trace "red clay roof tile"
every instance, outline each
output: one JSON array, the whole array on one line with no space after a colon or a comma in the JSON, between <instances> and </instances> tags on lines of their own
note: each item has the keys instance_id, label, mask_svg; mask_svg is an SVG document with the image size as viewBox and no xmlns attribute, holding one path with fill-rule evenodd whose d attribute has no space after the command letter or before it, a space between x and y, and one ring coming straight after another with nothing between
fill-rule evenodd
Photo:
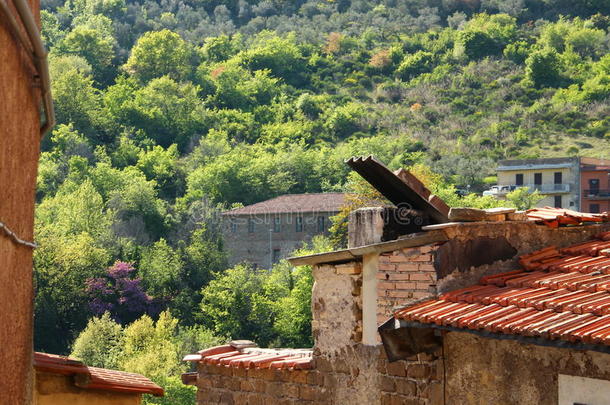
<instances>
[{"instance_id":1,"label":"red clay roof tile","mask_svg":"<svg viewBox=\"0 0 610 405\"><path fill-rule=\"evenodd\" d=\"M83 375L87 378L78 379L77 386L87 389L94 389L108 391L131 393L150 394L157 396L163 396L164 392L162 388L147 378L139 374L94 367L89 367L79 361L64 356L35 352L34 355L34 366L37 371L67 375Z\"/></svg>"},{"instance_id":2,"label":"red clay roof tile","mask_svg":"<svg viewBox=\"0 0 610 405\"><path fill-rule=\"evenodd\" d=\"M312 350L306 349L263 349L250 345L235 347L230 344L228 345L218 346L199 351L197 355L188 355L184 357L183 361L194 361L236 368L244 368L248 369L253 368L259 369L268 368L291 369L308 369L312 367Z\"/></svg>"},{"instance_id":3,"label":"red clay roof tile","mask_svg":"<svg viewBox=\"0 0 610 405\"><path fill-rule=\"evenodd\" d=\"M588 344L610 345L610 259L600 252L610 248L610 242L602 239L609 238L610 232L599 234L597 239L558 250L554 247L546 248L521 257L519 262L526 268L480 278L479 284L442 294L439 298L397 310L394 315L395 319L458 328L526 336Z\"/></svg>"}]
</instances>

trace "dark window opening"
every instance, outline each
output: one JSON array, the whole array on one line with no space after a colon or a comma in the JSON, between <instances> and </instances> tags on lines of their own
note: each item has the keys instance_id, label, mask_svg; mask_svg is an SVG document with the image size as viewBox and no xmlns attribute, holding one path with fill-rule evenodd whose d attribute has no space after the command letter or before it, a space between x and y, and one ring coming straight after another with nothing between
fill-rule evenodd
<instances>
[{"instance_id":1,"label":"dark window opening","mask_svg":"<svg viewBox=\"0 0 610 405\"><path fill-rule=\"evenodd\" d=\"M236 222L231 222L230 228L232 233L236 233L238 228L238 226Z\"/></svg>"},{"instance_id":2,"label":"dark window opening","mask_svg":"<svg viewBox=\"0 0 610 405\"><path fill-rule=\"evenodd\" d=\"M534 173L534 184L537 185L542 185L542 173Z\"/></svg>"},{"instance_id":3,"label":"dark window opening","mask_svg":"<svg viewBox=\"0 0 610 405\"><path fill-rule=\"evenodd\" d=\"M299 216L297 217L296 218L296 232L302 232L303 230L303 217Z\"/></svg>"},{"instance_id":4,"label":"dark window opening","mask_svg":"<svg viewBox=\"0 0 610 405\"><path fill-rule=\"evenodd\" d=\"M598 194L599 192L600 183L599 179L589 179L588 184L589 182L589 194Z\"/></svg>"},{"instance_id":5,"label":"dark window opening","mask_svg":"<svg viewBox=\"0 0 610 405\"><path fill-rule=\"evenodd\" d=\"M562 184L562 172L555 172L554 175L554 184Z\"/></svg>"},{"instance_id":6,"label":"dark window opening","mask_svg":"<svg viewBox=\"0 0 610 405\"><path fill-rule=\"evenodd\" d=\"M554 207L557 208L562 208L562 197L560 196L555 196L554 199Z\"/></svg>"},{"instance_id":7,"label":"dark window opening","mask_svg":"<svg viewBox=\"0 0 610 405\"><path fill-rule=\"evenodd\" d=\"M254 224L254 220L252 219L248 219L248 232L250 233L254 233L255 229Z\"/></svg>"},{"instance_id":8,"label":"dark window opening","mask_svg":"<svg viewBox=\"0 0 610 405\"><path fill-rule=\"evenodd\" d=\"M589 208L589 212L592 213L598 213L600 212L600 208L599 204L590 204Z\"/></svg>"},{"instance_id":9,"label":"dark window opening","mask_svg":"<svg viewBox=\"0 0 610 405\"><path fill-rule=\"evenodd\" d=\"M515 184L518 186L522 186L523 184L524 179L524 175L520 173L521 174L516 174L515 179Z\"/></svg>"},{"instance_id":10,"label":"dark window opening","mask_svg":"<svg viewBox=\"0 0 610 405\"><path fill-rule=\"evenodd\" d=\"M324 232L325 230L325 217L321 216L320 215L317 219L317 228L318 232Z\"/></svg>"},{"instance_id":11,"label":"dark window opening","mask_svg":"<svg viewBox=\"0 0 610 405\"><path fill-rule=\"evenodd\" d=\"M273 255L272 259L273 263L277 263L280 259L280 249L273 249Z\"/></svg>"},{"instance_id":12,"label":"dark window opening","mask_svg":"<svg viewBox=\"0 0 610 405\"><path fill-rule=\"evenodd\" d=\"M274 221L273 231L277 233L281 231L281 219L280 217L276 217L275 216Z\"/></svg>"}]
</instances>

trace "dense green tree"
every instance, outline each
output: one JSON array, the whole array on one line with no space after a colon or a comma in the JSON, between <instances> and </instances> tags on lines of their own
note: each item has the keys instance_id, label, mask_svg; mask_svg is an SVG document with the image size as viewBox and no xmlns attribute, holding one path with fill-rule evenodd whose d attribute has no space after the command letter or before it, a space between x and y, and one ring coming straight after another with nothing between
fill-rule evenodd
<instances>
[{"instance_id":1,"label":"dense green tree","mask_svg":"<svg viewBox=\"0 0 610 405\"><path fill-rule=\"evenodd\" d=\"M559 87L562 83L562 70L563 72L561 61L555 50L549 48L533 52L526 60L526 78L532 81L535 86L539 88L544 87Z\"/></svg>"},{"instance_id":2,"label":"dense green tree","mask_svg":"<svg viewBox=\"0 0 610 405\"><path fill-rule=\"evenodd\" d=\"M191 68L192 48L177 33L167 30L163 30L156 32L149 32L143 35L137 42L133 48L127 62L123 67L125 71L129 73L141 83L145 83L155 78L167 75L174 80L178 81L187 79L191 73Z\"/></svg>"},{"instance_id":3,"label":"dense green tree","mask_svg":"<svg viewBox=\"0 0 610 405\"><path fill-rule=\"evenodd\" d=\"M99 318L91 318L88 322L86 327L78 336L74 342L70 356L80 360L89 366L114 369L118 369L121 359L121 353L124 337L121 325L112 320L107 312Z\"/></svg>"}]
</instances>

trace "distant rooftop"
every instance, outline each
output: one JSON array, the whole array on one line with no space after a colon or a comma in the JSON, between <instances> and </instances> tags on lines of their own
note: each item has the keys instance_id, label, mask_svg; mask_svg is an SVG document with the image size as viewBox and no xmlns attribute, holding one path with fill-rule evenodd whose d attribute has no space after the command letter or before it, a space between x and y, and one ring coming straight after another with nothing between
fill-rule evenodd
<instances>
[{"instance_id":1,"label":"distant rooftop","mask_svg":"<svg viewBox=\"0 0 610 405\"><path fill-rule=\"evenodd\" d=\"M255 215L272 214L295 213L322 212L338 212L345 201L345 193L307 193L305 194L289 194L280 196L254 204L224 212L223 215Z\"/></svg>"},{"instance_id":2,"label":"distant rooftop","mask_svg":"<svg viewBox=\"0 0 610 405\"><path fill-rule=\"evenodd\" d=\"M559 158L547 158L525 159L501 160L498 165L497 171L512 170L537 169L570 167L578 163L579 159L578 157L563 157Z\"/></svg>"}]
</instances>

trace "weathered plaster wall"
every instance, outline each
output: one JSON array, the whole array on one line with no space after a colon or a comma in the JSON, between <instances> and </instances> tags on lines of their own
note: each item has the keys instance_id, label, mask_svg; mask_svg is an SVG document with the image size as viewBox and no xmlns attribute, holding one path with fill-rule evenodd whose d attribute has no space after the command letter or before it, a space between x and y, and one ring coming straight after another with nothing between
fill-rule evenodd
<instances>
[{"instance_id":1,"label":"weathered plaster wall","mask_svg":"<svg viewBox=\"0 0 610 405\"><path fill-rule=\"evenodd\" d=\"M76 387L72 377L45 373L37 373L36 380L34 398L34 405L139 405L142 397L138 394L126 394L103 391L87 390Z\"/></svg>"},{"instance_id":2,"label":"weathered plaster wall","mask_svg":"<svg viewBox=\"0 0 610 405\"><path fill-rule=\"evenodd\" d=\"M517 261L519 256L552 245L559 247L563 247L590 239L594 235L610 228L610 224L569 227L554 229L529 222L509 222L503 222L482 224L478 223L466 223L445 229L450 241L440 246L435 254L434 261L438 281L436 287L439 293L468 286L477 283L480 278L485 275L494 274L519 268ZM495 244L502 248L494 249L489 249L489 240L493 240Z\"/></svg>"},{"instance_id":3,"label":"weathered plaster wall","mask_svg":"<svg viewBox=\"0 0 610 405\"><path fill-rule=\"evenodd\" d=\"M588 351L579 351L527 344L511 340L502 340L483 338L470 333L460 332L449 332L444 337L444 347L446 370L446 396L451 399L450 404L477 405L502 404L507 405L535 404L540 405L556 405L558 401L558 374L565 374L610 380L610 354Z\"/></svg>"},{"instance_id":4,"label":"weathered plaster wall","mask_svg":"<svg viewBox=\"0 0 610 405\"><path fill-rule=\"evenodd\" d=\"M312 329L315 345L319 352L327 353L351 345L354 341L360 342L362 334L362 302L360 293L362 282L362 265L359 261L345 264L316 266L313 270L314 284L312 291Z\"/></svg>"},{"instance_id":5,"label":"weathered plaster wall","mask_svg":"<svg viewBox=\"0 0 610 405\"><path fill-rule=\"evenodd\" d=\"M32 240L35 187L39 149L39 92L33 85L35 72L21 45L9 32L6 20L3 15L0 22L0 220L24 239ZM31 403L32 325L32 249L15 244L0 232L0 345L0 359L5 372L0 380L0 404L27 404ZM30 0L30 6L37 17L39 8L38 0Z\"/></svg>"}]
</instances>

